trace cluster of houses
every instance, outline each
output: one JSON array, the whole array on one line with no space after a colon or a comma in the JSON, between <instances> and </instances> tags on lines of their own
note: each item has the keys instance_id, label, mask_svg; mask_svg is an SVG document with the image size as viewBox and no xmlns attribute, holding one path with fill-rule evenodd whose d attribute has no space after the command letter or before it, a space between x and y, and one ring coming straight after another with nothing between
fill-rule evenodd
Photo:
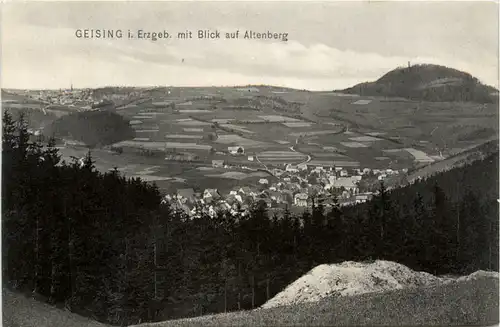
<instances>
[{"instance_id":1,"label":"cluster of houses","mask_svg":"<svg viewBox=\"0 0 500 327\"><path fill-rule=\"evenodd\" d=\"M136 97L140 95L140 91L132 92L125 94L114 94L110 96L102 95L97 98L93 89L75 89L71 86L69 89L51 90L30 91L26 95L33 99L42 101L47 103L54 104L78 107L83 109L90 110L99 105L105 102L109 102L111 100L123 100L132 97Z\"/></svg>"},{"instance_id":2,"label":"cluster of houses","mask_svg":"<svg viewBox=\"0 0 500 327\"><path fill-rule=\"evenodd\" d=\"M257 194L247 187L243 187L233 191L224 197L217 189L206 189L202 192L197 192L192 188L178 189L174 195L166 194L162 202L169 203L174 210L182 211L191 216L198 216L202 214L207 214L211 217L214 217L218 212L223 211L233 213L240 212L243 216L246 215L251 204L255 201Z\"/></svg>"},{"instance_id":3,"label":"cluster of houses","mask_svg":"<svg viewBox=\"0 0 500 327\"><path fill-rule=\"evenodd\" d=\"M92 105L95 101L93 95L93 90L89 89L82 89L74 90L71 86L71 89L62 89L57 91L51 90L42 90L34 94L30 94L31 98L54 104L73 106L90 109Z\"/></svg>"},{"instance_id":4,"label":"cluster of houses","mask_svg":"<svg viewBox=\"0 0 500 327\"><path fill-rule=\"evenodd\" d=\"M192 188L184 189L179 189L176 193L165 196L164 200L172 205L174 209L181 210L192 216L203 212L211 216L215 215L220 210L232 212L246 213L252 204L260 201L269 208L276 208L280 209L296 207L309 208L313 203L321 201L326 208L332 205L335 198L340 206L366 202L373 197L373 193L360 188L359 182L366 177L380 176L401 173L395 170L373 170L368 168L362 169L345 169L341 167L324 167L309 165L305 163L297 165L286 165L285 169L272 169L269 178L259 178L257 185L236 187L227 194L222 194L216 189L206 189L202 192L195 192ZM222 160L218 161L214 160L213 167L227 167Z\"/></svg>"}]
</instances>

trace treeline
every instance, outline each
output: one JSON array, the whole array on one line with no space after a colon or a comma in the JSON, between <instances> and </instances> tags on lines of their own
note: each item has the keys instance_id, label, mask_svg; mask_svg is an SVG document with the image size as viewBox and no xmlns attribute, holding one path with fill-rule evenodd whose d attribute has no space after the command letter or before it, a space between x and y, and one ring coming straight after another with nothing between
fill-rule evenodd
<instances>
[{"instance_id":1,"label":"treeline","mask_svg":"<svg viewBox=\"0 0 500 327\"><path fill-rule=\"evenodd\" d=\"M121 325L257 307L317 264L352 260L357 261L383 259L396 261L415 269L437 274L450 273L469 273L478 269L498 270L498 153L465 167L452 170L389 193L382 184L378 194L372 202L351 207L334 206L326 210L321 203L315 203L311 211L299 216L285 212L282 216L270 215L264 206L255 203L249 215L221 213L214 218L193 219L160 204L161 196L157 188L137 179L127 179L114 172L100 173L95 170L90 153L83 164L61 162L57 151L50 142L47 146L31 143L23 119L16 122L5 112L3 119L2 177L3 283L21 291L37 293L55 305L65 304L72 311L115 325Z\"/></svg>"}]
</instances>

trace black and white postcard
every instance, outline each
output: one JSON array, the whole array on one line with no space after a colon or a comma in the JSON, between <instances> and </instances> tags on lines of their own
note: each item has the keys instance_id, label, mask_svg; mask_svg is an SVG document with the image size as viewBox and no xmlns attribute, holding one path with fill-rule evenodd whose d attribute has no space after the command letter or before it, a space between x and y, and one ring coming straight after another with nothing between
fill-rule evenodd
<instances>
[{"instance_id":1,"label":"black and white postcard","mask_svg":"<svg viewBox=\"0 0 500 327\"><path fill-rule=\"evenodd\" d=\"M379 325L490 326L499 324L499 3L493 1L4 1L0 5L2 144L1 168L2 292L3 325L11 327L122 326L152 327L187 326L368 326Z\"/></svg>"}]
</instances>

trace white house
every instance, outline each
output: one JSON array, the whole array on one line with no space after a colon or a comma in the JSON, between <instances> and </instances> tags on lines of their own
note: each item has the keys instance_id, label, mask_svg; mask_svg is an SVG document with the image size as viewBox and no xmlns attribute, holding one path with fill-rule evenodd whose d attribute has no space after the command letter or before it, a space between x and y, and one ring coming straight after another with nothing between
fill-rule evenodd
<instances>
[{"instance_id":1,"label":"white house","mask_svg":"<svg viewBox=\"0 0 500 327\"><path fill-rule=\"evenodd\" d=\"M286 168L284 169L288 172L295 172L295 173L299 171L297 167L297 166L291 164L287 164Z\"/></svg>"},{"instance_id":2,"label":"white house","mask_svg":"<svg viewBox=\"0 0 500 327\"><path fill-rule=\"evenodd\" d=\"M349 177L341 177L337 179L332 183L333 185L331 186L338 188L344 187L346 190L351 191L355 194L358 192L357 180Z\"/></svg>"},{"instance_id":3,"label":"white house","mask_svg":"<svg viewBox=\"0 0 500 327\"><path fill-rule=\"evenodd\" d=\"M363 193L361 194L357 194L355 197L355 202L358 203L364 203L370 200L374 196L370 193Z\"/></svg>"},{"instance_id":4,"label":"white house","mask_svg":"<svg viewBox=\"0 0 500 327\"><path fill-rule=\"evenodd\" d=\"M213 206L211 205L208 210L208 215L212 218L214 218L215 217L217 213Z\"/></svg>"},{"instance_id":5,"label":"white house","mask_svg":"<svg viewBox=\"0 0 500 327\"><path fill-rule=\"evenodd\" d=\"M347 177L348 175L348 174L347 170L341 170L340 172L340 176L343 177Z\"/></svg>"},{"instance_id":6,"label":"white house","mask_svg":"<svg viewBox=\"0 0 500 327\"><path fill-rule=\"evenodd\" d=\"M232 146L227 148L230 154L235 155L240 154L244 154L244 148L240 146Z\"/></svg>"},{"instance_id":7,"label":"white house","mask_svg":"<svg viewBox=\"0 0 500 327\"><path fill-rule=\"evenodd\" d=\"M263 178L259 180L259 183L262 184L267 184L270 182L266 179Z\"/></svg>"},{"instance_id":8,"label":"white house","mask_svg":"<svg viewBox=\"0 0 500 327\"><path fill-rule=\"evenodd\" d=\"M254 157L252 156L248 156L248 161L254 161Z\"/></svg>"},{"instance_id":9,"label":"white house","mask_svg":"<svg viewBox=\"0 0 500 327\"><path fill-rule=\"evenodd\" d=\"M330 175L332 176L328 176L328 179L329 183L334 183L334 181L338 178L334 175Z\"/></svg>"},{"instance_id":10,"label":"white house","mask_svg":"<svg viewBox=\"0 0 500 327\"><path fill-rule=\"evenodd\" d=\"M297 206L306 207L307 205L308 195L304 193L296 193L294 197L294 204Z\"/></svg>"},{"instance_id":11,"label":"white house","mask_svg":"<svg viewBox=\"0 0 500 327\"><path fill-rule=\"evenodd\" d=\"M224 165L224 160L212 160L212 167L217 168L222 168Z\"/></svg>"},{"instance_id":12,"label":"white house","mask_svg":"<svg viewBox=\"0 0 500 327\"><path fill-rule=\"evenodd\" d=\"M302 171L307 170L307 165L306 163L302 163L297 165L297 169Z\"/></svg>"},{"instance_id":13,"label":"white house","mask_svg":"<svg viewBox=\"0 0 500 327\"><path fill-rule=\"evenodd\" d=\"M203 194L203 199L206 201L211 201L219 199L221 196L217 189L205 189L204 193Z\"/></svg>"}]
</instances>

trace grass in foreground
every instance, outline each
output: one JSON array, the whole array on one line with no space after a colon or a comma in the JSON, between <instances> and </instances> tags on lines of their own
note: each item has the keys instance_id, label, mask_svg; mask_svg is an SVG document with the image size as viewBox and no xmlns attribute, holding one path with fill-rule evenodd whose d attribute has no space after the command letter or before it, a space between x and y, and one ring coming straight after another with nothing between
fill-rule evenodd
<instances>
[{"instance_id":1,"label":"grass in foreground","mask_svg":"<svg viewBox=\"0 0 500 327\"><path fill-rule=\"evenodd\" d=\"M423 289L413 289L399 290L376 294L376 293L340 298L330 298L317 303L295 305L286 307L232 313L138 325L144 327L197 326L280 326L301 325L313 326L380 325L438 325L442 326L449 325L462 326L467 325L486 326L498 324L499 320L498 313L499 298L498 281L489 277L483 279L456 283Z\"/></svg>"},{"instance_id":2,"label":"grass in foreground","mask_svg":"<svg viewBox=\"0 0 500 327\"><path fill-rule=\"evenodd\" d=\"M464 326L486 326L497 325L499 321L498 311L499 301L498 279L484 278L423 289L410 289L360 295L351 297L325 299L320 302L268 309L262 309L186 319L136 325L142 327L203 326L280 326L301 325L313 326L379 325L410 325L443 326L447 325ZM103 327L108 326L91 320L30 299L18 294L3 289L3 327Z\"/></svg>"},{"instance_id":3,"label":"grass in foreground","mask_svg":"<svg viewBox=\"0 0 500 327\"><path fill-rule=\"evenodd\" d=\"M91 319L80 316L37 301L26 297L21 294L12 292L3 288L2 297L2 309L3 313L2 326L5 327L106 327L106 325L91 320Z\"/></svg>"}]
</instances>

